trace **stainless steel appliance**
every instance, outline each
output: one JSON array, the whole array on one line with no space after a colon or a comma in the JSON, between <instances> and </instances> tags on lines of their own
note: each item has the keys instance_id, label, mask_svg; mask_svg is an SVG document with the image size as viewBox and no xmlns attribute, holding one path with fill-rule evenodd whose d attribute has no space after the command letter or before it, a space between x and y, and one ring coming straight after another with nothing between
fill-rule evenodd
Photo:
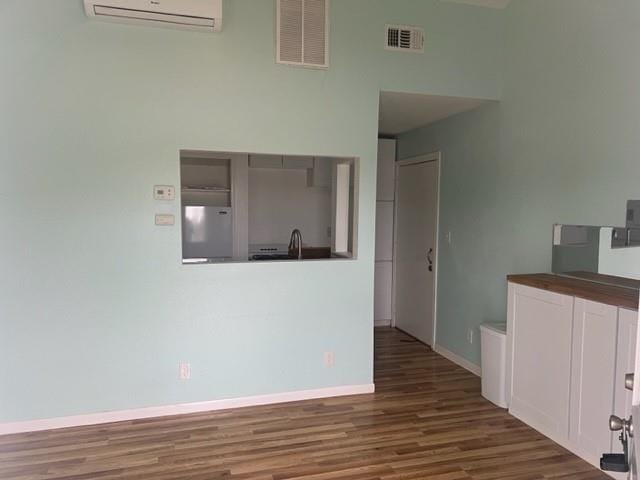
<instances>
[{"instance_id":1,"label":"stainless steel appliance","mask_svg":"<svg viewBox=\"0 0 640 480\"><path fill-rule=\"evenodd\" d=\"M288 260L292 259L289 255L288 245L284 244L249 244L249 260L263 261L268 260Z\"/></svg>"},{"instance_id":2,"label":"stainless steel appliance","mask_svg":"<svg viewBox=\"0 0 640 480\"><path fill-rule=\"evenodd\" d=\"M232 240L232 209L228 207L196 206L184 206L182 218L182 233L183 259L203 259L226 258L232 257L233 253Z\"/></svg>"}]
</instances>

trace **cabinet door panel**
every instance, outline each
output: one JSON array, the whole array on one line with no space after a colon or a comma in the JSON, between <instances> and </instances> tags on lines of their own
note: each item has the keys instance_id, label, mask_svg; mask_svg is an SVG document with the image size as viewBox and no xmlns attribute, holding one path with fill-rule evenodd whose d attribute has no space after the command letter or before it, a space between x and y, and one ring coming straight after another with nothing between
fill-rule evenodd
<instances>
[{"instance_id":1,"label":"cabinet door panel","mask_svg":"<svg viewBox=\"0 0 640 480\"><path fill-rule=\"evenodd\" d=\"M574 304L574 326L572 356L570 439L584 458L595 463L603 452L611 452L611 434L608 428L607 419L613 411L613 400L616 354L618 308L577 298Z\"/></svg>"},{"instance_id":2,"label":"cabinet door panel","mask_svg":"<svg viewBox=\"0 0 640 480\"><path fill-rule=\"evenodd\" d=\"M638 312L625 309L619 309L618 314L618 334L617 345L616 368L614 384L614 414L622 418L628 418L631 414L632 392L624 387L624 380L626 373L634 373L635 365L636 339L638 318ZM622 446L618 439L617 433L612 433L612 451L622 453Z\"/></svg>"},{"instance_id":3,"label":"cabinet door panel","mask_svg":"<svg viewBox=\"0 0 640 480\"><path fill-rule=\"evenodd\" d=\"M568 440L573 309L573 297L519 285L509 284L508 319L508 390L510 412L514 415L556 441L563 442Z\"/></svg>"},{"instance_id":4,"label":"cabinet door panel","mask_svg":"<svg viewBox=\"0 0 640 480\"><path fill-rule=\"evenodd\" d=\"M394 200L395 184L395 157L396 141L392 139L378 139L378 146L377 175L377 190L376 199L379 201L390 201Z\"/></svg>"},{"instance_id":5,"label":"cabinet door panel","mask_svg":"<svg viewBox=\"0 0 640 480\"><path fill-rule=\"evenodd\" d=\"M315 157L313 160L313 168L309 169L307 173L307 186L312 187L317 187L330 188L332 181L332 168L334 161L331 157Z\"/></svg>"},{"instance_id":6,"label":"cabinet door panel","mask_svg":"<svg viewBox=\"0 0 640 480\"><path fill-rule=\"evenodd\" d=\"M375 230L376 234L375 255L375 261L391 261L393 258L393 228L394 204L390 202L376 202L376 225Z\"/></svg>"},{"instance_id":7,"label":"cabinet door panel","mask_svg":"<svg viewBox=\"0 0 640 480\"><path fill-rule=\"evenodd\" d=\"M390 321L392 316L392 262L375 262L374 285L374 320L379 322L384 321Z\"/></svg>"}]
</instances>

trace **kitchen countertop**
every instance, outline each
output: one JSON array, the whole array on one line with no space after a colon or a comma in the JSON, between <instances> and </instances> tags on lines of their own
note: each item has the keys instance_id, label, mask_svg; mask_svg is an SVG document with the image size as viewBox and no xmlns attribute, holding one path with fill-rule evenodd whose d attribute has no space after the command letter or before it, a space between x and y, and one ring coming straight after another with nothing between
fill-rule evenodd
<instances>
[{"instance_id":1,"label":"kitchen countertop","mask_svg":"<svg viewBox=\"0 0 640 480\"><path fill-rule=\"evenodd\" d=\"M640 281L619 277L582 272L574 272L572 276L543 273L511 275L506 276L509 282L585 299L637 311L639 301Z\"/></svg>"},{"instance_id":2,"label":"kitchen countertop","mask_svg":"<svg viewBox=\"0 0 640 480\"><path fill-rule=\"evenodd\" d=\"M305 248L305 257L301 259L294 258L254 259L250 256L246 257L203 258L186 259L182 259L182 265L196 265L219 264L228 264L249 263L254 264L258 263L307 262L312 261L314 262L326 260L334 261L337 260L355 260L355 258L331 252L327 255L324 247L313 247L310 249Z\"/></svg>"}]
</instances>

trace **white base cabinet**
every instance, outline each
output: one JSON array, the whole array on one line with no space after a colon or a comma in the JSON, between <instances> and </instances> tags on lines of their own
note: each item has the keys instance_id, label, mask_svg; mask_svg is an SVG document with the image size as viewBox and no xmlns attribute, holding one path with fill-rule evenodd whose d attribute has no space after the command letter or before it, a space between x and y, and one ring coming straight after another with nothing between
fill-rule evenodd
<instances>
[{"instance_id":1,"label":"white base cabinet","mask_svg":"<svg viewBox=\"0 0 640 480\"><path fill-rule=\"evenodd\" d=\"M507 364L509 409L512 414L558 442L566 442L569 434L569 417L572 321L573 317L573 297L545 291L521 285L509 284L507 339Z\"/></svg>"},{"instance_id":2,"label":"white base cabinet","mask_svg":"<svg viewBox=\"0 0 640 480\"><path fill-rule=\"evenodd\" d=\"M624 387L625 374L635 372L636 339L638 323L638 312L621 308L618 311L618 324L617 341L616 364L614 384L614 408L613 413L621 418L629 418L632 413L631 407L632 403L632 392ZM612 443L614 452L621 453L622 449L621 444L618 440L618 433L612 433Z\"/></svg>"},{"instance_id":3,"label":"white base cabinet","mask_svg":"<svg viewBox=\"0 0 640 480\"><path fill-rule=\"evenodd\" d=\"M621 451L619 440L608 428L608 417L613 413L621 417L629 417L631 410L631 393L624 388L624 375L634 371L636 334L638 319L638 312L509 282L508 288L507 339L507 394L510 413L597 467L602 453Z\"/></svg>"},{"instance_id":4,"label":"white base cabinet","mask_svg":"<svg viewBox=\"0 0 640 480\"><path fill-rule=\"evenodd\" d=\"M607 420L614 410L614 390L616 359L617 329L618 308L582 299L576 298L574 302L571 384L571 398L569 439L580 455L596 466L602 453L611 452L612 442Z\"/></svg>"}]
</instances>

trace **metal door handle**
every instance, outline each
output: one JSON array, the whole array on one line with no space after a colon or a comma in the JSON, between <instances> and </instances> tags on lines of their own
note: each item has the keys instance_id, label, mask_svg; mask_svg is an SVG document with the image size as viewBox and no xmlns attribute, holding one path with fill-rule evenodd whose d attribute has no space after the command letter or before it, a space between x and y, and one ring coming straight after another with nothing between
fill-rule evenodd
<instances>
[{"instance_id":1,"label":"metal door handle","mask_svg":"<svg viewBox=\"0 0 640 480\"><path fill-rule=\"evenodd\" d=\"M600 460L600 464L602 469L607 471L628 472L629 470L630 459L629 454L629 437L633 437L633 429L632 416L627 419L623 419L611 414L609 421L609 429L612 431L620 431L619 439L622 445L623 453L619 454L618 453L614 454L607 453L603 454Z\"/></svg>"},{"instance_id":2,"label":"metal door handle","mask_svg":"<svg viewBox=\"0 0 640 480\"><path fill-rule=\"evenodd\" d=\"M433 248L430 248L427 253L428 269L430 272L433 271L433 261L432 256L433 252Z\"/></svg>"},{"instance_id":3,"label":"metal door handle","mask_svg":"<svg viewBox=\"0 0 640 480\"><path fill-rule=\"evenodd\" d=\"M633 438L634 435L633 420L631 416L629 419L624 419L619 417L615 415L611 415L609 419L609 429L612 431L622 431L623 434Z\"/></svg>"}]
</instances>

